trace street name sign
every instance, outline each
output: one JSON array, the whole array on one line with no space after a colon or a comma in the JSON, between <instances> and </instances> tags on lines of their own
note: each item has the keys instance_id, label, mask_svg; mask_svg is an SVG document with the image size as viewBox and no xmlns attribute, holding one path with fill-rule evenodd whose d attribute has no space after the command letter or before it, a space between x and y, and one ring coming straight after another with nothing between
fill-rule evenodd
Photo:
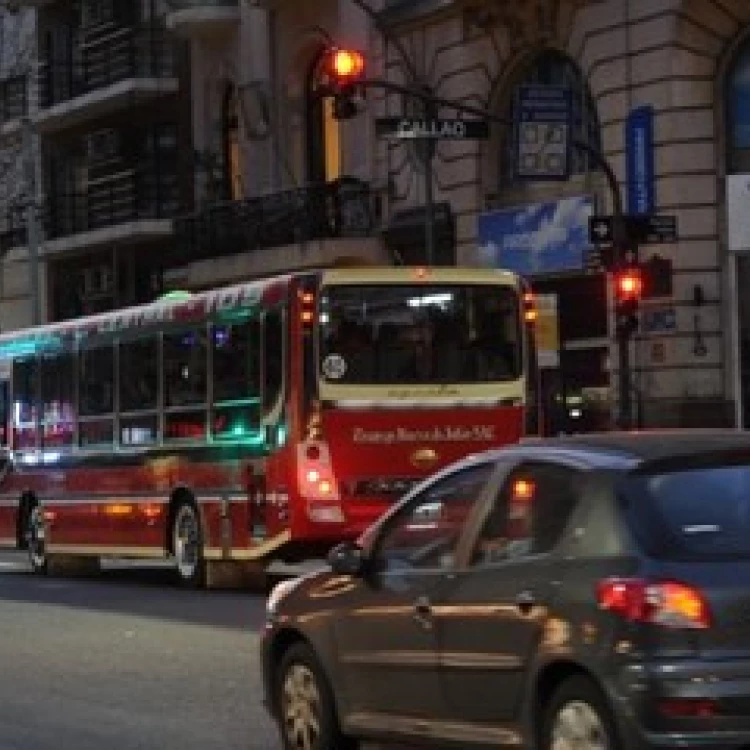
<instances>
[{"instance_id":1,"label":"street name sign","mask_svg":"<svg viewBox=\"0 0 750 750\"><path fill-rule=\"evenodd\" d=\"M489 138L489 123L482 120L447 119L392 117L376 119L376 136L404 140L432 139L441 140L480 140Z\"/></svg>"}]
</instances>

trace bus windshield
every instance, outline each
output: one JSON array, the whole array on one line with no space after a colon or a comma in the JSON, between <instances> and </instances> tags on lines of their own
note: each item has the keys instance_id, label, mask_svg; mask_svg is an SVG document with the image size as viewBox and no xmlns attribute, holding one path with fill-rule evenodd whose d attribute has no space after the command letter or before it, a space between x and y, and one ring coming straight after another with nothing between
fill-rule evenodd
<instances>
[{"instance_id":1,"label":"bus windshield","mask_svg":"<svg viewBox=\"0 0 750 750\"><path fill-rule=\"evenodd\" d=\"M368 385L461 383L465 384L516 381L522 374L522 340L519 299L516 290L509 286L480 284L444 285L372 285L327 286L323 289L320 299L320 372L323 379L332 383Z\"/></svg>"}]
</instances>

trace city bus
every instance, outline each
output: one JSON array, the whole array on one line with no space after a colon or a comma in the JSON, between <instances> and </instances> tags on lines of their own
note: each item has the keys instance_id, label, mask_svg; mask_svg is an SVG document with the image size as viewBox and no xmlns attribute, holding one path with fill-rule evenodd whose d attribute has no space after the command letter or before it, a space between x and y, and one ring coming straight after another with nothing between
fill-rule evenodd
<instances>
[{"instance_id":1,"label":"city bus","mask_svg":"<svg viewBox=\"0 0 750 750\"><path fill-rule=\"evenodd\" d=\"M356 537L417 481L463 455L520 439L533 412L535 372L529 367L530 339L526 322L533 315L522 279L506 271L456 268L340 267L277 276L205 292L174 292L147 304L0 336L0 547L26 549L34 571L45 572L56 564L97 566L101 558L141 558L171 561L181 583L216 585L228 571L258 570L277 560L292 564L321 556L337 542Z\"/></svg>"}]
</instances>

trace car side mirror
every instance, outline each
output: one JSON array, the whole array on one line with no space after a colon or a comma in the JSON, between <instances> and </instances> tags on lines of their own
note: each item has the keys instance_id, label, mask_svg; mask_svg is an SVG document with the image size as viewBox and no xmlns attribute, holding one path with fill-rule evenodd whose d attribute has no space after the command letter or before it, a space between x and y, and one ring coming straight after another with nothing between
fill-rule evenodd
<instances>
[{"instance_id":1,"label":"car side mirror","mask_svg":"<svg viewBox=\"0 0 750 750\"><path fill-rule=\"evenodd\" d=\"M328 555L328 561L333 572L338 575L343 575L356 576L361 574L365 568L366 558L363 550L360 546L353 542L343 542L332 549Z\"/></svg>"}]
</instances>

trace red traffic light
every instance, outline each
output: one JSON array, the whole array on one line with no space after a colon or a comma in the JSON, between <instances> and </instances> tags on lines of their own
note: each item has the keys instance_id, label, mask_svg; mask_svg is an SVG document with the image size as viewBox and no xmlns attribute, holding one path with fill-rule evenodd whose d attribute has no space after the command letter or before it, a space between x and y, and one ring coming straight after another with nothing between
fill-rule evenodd
<instances>
[{"instance_id":1,"label":"red traffic light","mask_svg":"<svg viewBox=\"0 0 750 750\"><path fill-rule=\"evenodd\" d=\"M615 292L618 299L631 299L636 300L641 298L643 291L643 280L640 270L634 268L625 270L618 273L615 277Z\"/></svg>"},{"instance_id":2,"label":"red traffic light","mask_svg":"<svg viewBox=\"0 0 750 750\"><path fill-rule=\"evenodd\" d=\"M352 83L362 78L365 71L365 62L363 54L355 50L341 49L332 49L329 54L329 74L336 83L343 84Z\"/></svg>"}]
</instances>

